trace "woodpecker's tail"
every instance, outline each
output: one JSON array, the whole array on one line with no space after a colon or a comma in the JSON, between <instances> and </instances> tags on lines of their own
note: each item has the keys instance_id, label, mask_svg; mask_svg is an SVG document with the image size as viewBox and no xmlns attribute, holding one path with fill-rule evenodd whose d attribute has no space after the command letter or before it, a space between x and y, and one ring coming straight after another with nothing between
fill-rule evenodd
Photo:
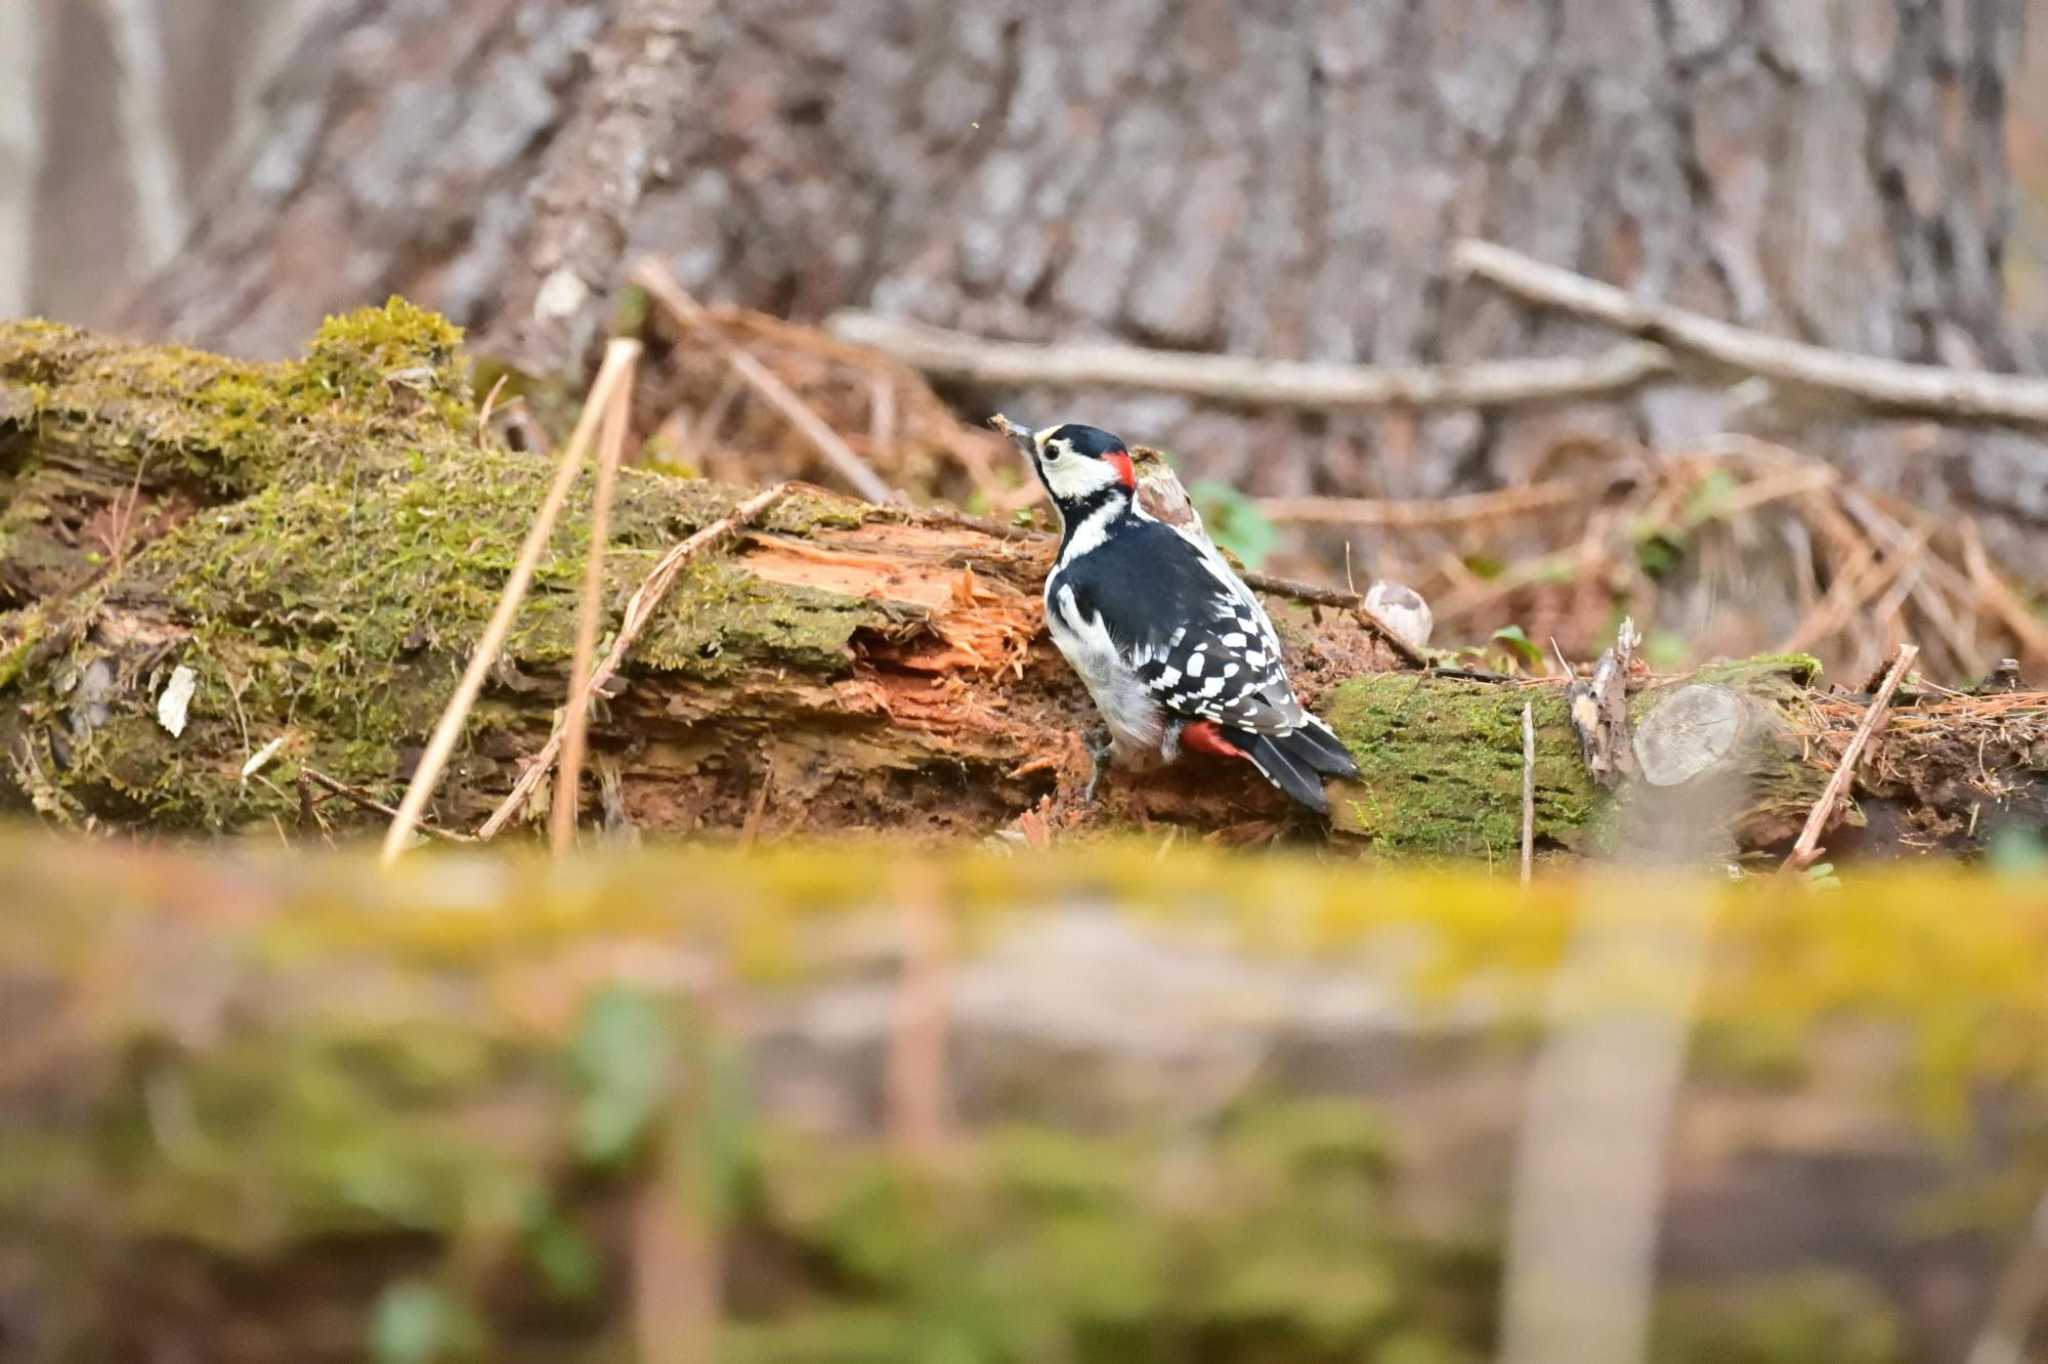
<instances>
[{"instance_id":1,"label":"woodpecker's tail","mask_svg":"<svg viewBox=\"0 0 2048 1364\"><path fill-rule=\"evenodd\" d=\"M1307 724L1287 735L1273 736L1227 727L1222 732L1266 778L1294 800L1320 814L1328 814L1327 799L1322 787L1321 774L1354 779L1359 775L1354 761L1333 732L1317 718L1309 715Z\"/></svg>"}]
</instances>

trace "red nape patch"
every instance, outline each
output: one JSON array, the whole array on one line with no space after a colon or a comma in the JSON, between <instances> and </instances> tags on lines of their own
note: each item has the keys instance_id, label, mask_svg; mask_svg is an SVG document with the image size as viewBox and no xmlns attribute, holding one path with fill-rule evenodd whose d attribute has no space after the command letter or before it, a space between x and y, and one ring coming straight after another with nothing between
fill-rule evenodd
<instances>
[{"instance_id":1,"label":"red nape patch","mask_svg":"<svg viewBox=\"0 0 2048 1364\"><path fill-rule=\"evenodd\" d=\"M1219 756L1249 760L1247 754L1230 743L1221 733L1217 725L1209 721L1201 721L1185 726L1181 733L1181 742L1187 748Z\"/></svg>"},{"instance_id":2,"label":"red nape patch","mask_svg":"<svg viewBox=\"0 0 2048 1364\"><path fill-rule=\"evenodd\" d=\"M1116 452L1103 456L1104 460L1116 470L1123 486L1129 490L1135 490L1136 481L1132 457L1126 452Z\"/></svg>"}]
</instances>

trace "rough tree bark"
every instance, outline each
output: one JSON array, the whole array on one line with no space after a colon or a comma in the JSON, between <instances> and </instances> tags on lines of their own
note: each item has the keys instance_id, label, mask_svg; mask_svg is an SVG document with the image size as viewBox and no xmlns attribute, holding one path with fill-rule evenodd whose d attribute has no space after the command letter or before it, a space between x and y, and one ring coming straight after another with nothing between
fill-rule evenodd
<instances>
[{"instance_id":1,"label":"rough tree bark","mask_svg":"<svg viewBox=\"0 0 2048 1364\"><path fill-rule=\"evenodd\" d=\"M854 305L1006 338L1100 336L1272 357L1389 362L1563 353L1606 339L1451 281L1442 247L1473 233L1679 304L1831 346L1902 358L2004 367L2039 363L2004 320L2005 96L2020 50L2024 0L1902 0L1806 7L1570 0L1536 4L1202 4L904 0L861 6L697 0L468 0L450 7L361 0L331 10L273 99L273 133L130 321L236 353L290 354L323 314L401 290L482 331L483 344L545 371L584 362L627 250L663 254L693 290L804 319ZM1801 413L1738 413L1722 393L1666 385L1625 404L1494 420L1472 414L1255 417L1170 398L1065 391L1059 399L1187 454L1199 470L1265 492L1425 494L1528 477L1588 434L1680 443L1733 419L1804 425ZM2036 442L1869 424L1836 433L1829 444L1872 480L2030 516L2048 508L2048 463Z\"/></svg>"},{"instance_id":2,"label":"rough tree bark","mask_svg":"<svg viewBox=\"0 0 2048 1364\"><path fill-rule=\"evenodd\" d=\"M545 460L480 441L452 329L435 316L399 304L329 322L304 361L258 366L176 349L137 347L42 323L0 328L0 791L53 817L103 826L206 832L362 829L382 816L326 799L321 777L391 801L493 604L550 471ZM693 565L647 631L597 725L589 816L660 833L766 833L883 828L971 837L1076 822L1100 829L1158 822L1253 839L1284 830L1290 813L1243 765L1197 760L1153 779L1116 779L1092 816L1077 807L1089 704L1042 632L1037 596L1051 548L1047 537L801 490L775 506L731 551ZM1534 833L1547 852L1641 851L1695 857L1780 846L1797 831L1860 710L1809 689L1810 659L1765 659L1642 690L1634 703L1644 784L1619 802L1597 792L1584 771L1559 688L1403 673L1352 612L1271 597L1298 685L1360 757L1365 779L1332 790L1336 833L1386 852L1505 859L1521 838L1521 705L1533 698L1540 723ZM2016 695L1902 716L1859 787L1883 848L1981 840L2008 819L2038 824L2048 747L2048 697ZM434 808L443 829L475 829L545 738L562 693L587 521L575 515L558 536ZM730 512L740 493L633 469L622 482L607 574L614 609L668 545Z\"/></svg>"}]
</instances>

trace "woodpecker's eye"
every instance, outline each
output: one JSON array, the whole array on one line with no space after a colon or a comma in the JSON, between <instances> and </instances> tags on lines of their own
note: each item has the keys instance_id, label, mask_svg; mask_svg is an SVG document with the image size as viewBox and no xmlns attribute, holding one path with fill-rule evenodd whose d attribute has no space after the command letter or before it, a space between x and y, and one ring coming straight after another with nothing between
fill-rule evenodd
<instances>
[{"instance_id":1,"label":"woodpecker's eye","mask_svg":"<svg viewBox=\"0 0 2048 1364\"><path fill-rule=\"evenodd\" d=\"M1126 448L1122 440L1109 432L1094 427L1070 423L1060 426L1048 436L1044 444L1049 456L1055 450L1062 454L1085 456L1098 459L1109 455L1125 453Z\"/></svg>"}]
</instances>

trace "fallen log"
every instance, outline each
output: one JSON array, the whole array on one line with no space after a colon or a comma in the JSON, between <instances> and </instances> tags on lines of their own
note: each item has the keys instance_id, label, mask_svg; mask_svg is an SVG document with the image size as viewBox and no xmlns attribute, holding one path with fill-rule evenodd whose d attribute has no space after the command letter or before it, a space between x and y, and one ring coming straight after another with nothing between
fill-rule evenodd
<instances>
[{"instance_id":1,"label":"fallen log","mask_svg":"<svg viewBox=\"0 0 2048 1364\"><path fill-rule=\"evenodd\" d=\"M1129 1359L1487 1358L1498 1308L1501 1220L1533 1080L1531 1048L1564 946L1594 920L1663 924L1673 880L1543 878L1527 895L1496 878L1376 875L1300 857L1110 845L1049 856L918 858L860 845L543 861L499 852L414 858L381 876L368 857L144 850L0 834L10 893L0 948L0 1340L10 1361L207 1359L259 1364L451 1357L534 1361L622 1356L633 1318L676 1268L640 1230L659 1217L707 1250L720 1308L718 1360L794 1364L919 1358L938 1305L966 1303L991 1359L1113 1338ZM1768 878L1690 882L1713 912L1696 1009L1667 1017L1638 952L1557 997L1577 1027L1655 1020L1688 1039L1658 1190L1659 1362L1959 1359L2039 1191L2024 1145L1991 1138L2042 1118L2048 919L2028 882L1951 876L1863 877L1820 895ZM923 1156L893 1087L923 1046L942 1049L919 1082L953 1120L935 1157ZM400 1311L471 1339L409 1353L372 1348ZM679 1199L664 1171L689 1151L710 1162L709 1199ZM1875 1326L1944 1348L1843 1351ZM1555 1210L1607 1224L1606 1185ZM950 943L919 944L909 908L944 917ZM937 951L942 979L914 975L918 954ZM910 1028L912 1003L941 1033Z\"/></svg>"},{"instance_id":2,"label":"fallen log","mask_svg":"<svg viewBox=\"0 0 2048 1364\"><path fill-rule=\"evenodd\" d=\"M304 361L261 367L27 323L0 329L0 800L79 826L293 839L369 832L398 794L483 625L552 472L547 460L480 440L453 329L397 302L328 324ZM931 835L986 837L1030 814L1056 829L1173 825L1234 840L1314 833L1241 766L1196 759L1157 778L1116 777L1098 809L1079 809L1087 699L1042 634L1038 594L1051 542L945 513L881 507L798 487L725 550L692 561L631 652L593 724L584 817L665 835L888 829ZM1523 704L1535 718L1533 841L1544 856L1663 845L1649 826L1675 820L1695 853L1781 848L1798 829L1862 712L1814 690L1810 658L1761 659L1638 687L1630 713L1637 737L1659 733L1658 709L1710 688L1737 722L1682 780L1605 794L1587 778L1556 681L1502 683L1404 669L1355 613L1268 593L1299 687L1360 756L1363 781L1331 790L1336 836L1386 852L1512 860L1520 838ZM1974 846L2007 820L2033 821L2048 755L2048 696L2013 692L1979 700L1916 692L1862 769L1844 819L1894 811L1879 844ZM564 693L588 523L584 475L428 814L441 831L473 833L545 744ZM663 553L731 513L748 492L629 468L620 479L604 576L613 615ZM307 768L366 800L295 780ZM1696 805L1711 788L1720 813L1705 820Z\"/></svg>"}]
</instances>

